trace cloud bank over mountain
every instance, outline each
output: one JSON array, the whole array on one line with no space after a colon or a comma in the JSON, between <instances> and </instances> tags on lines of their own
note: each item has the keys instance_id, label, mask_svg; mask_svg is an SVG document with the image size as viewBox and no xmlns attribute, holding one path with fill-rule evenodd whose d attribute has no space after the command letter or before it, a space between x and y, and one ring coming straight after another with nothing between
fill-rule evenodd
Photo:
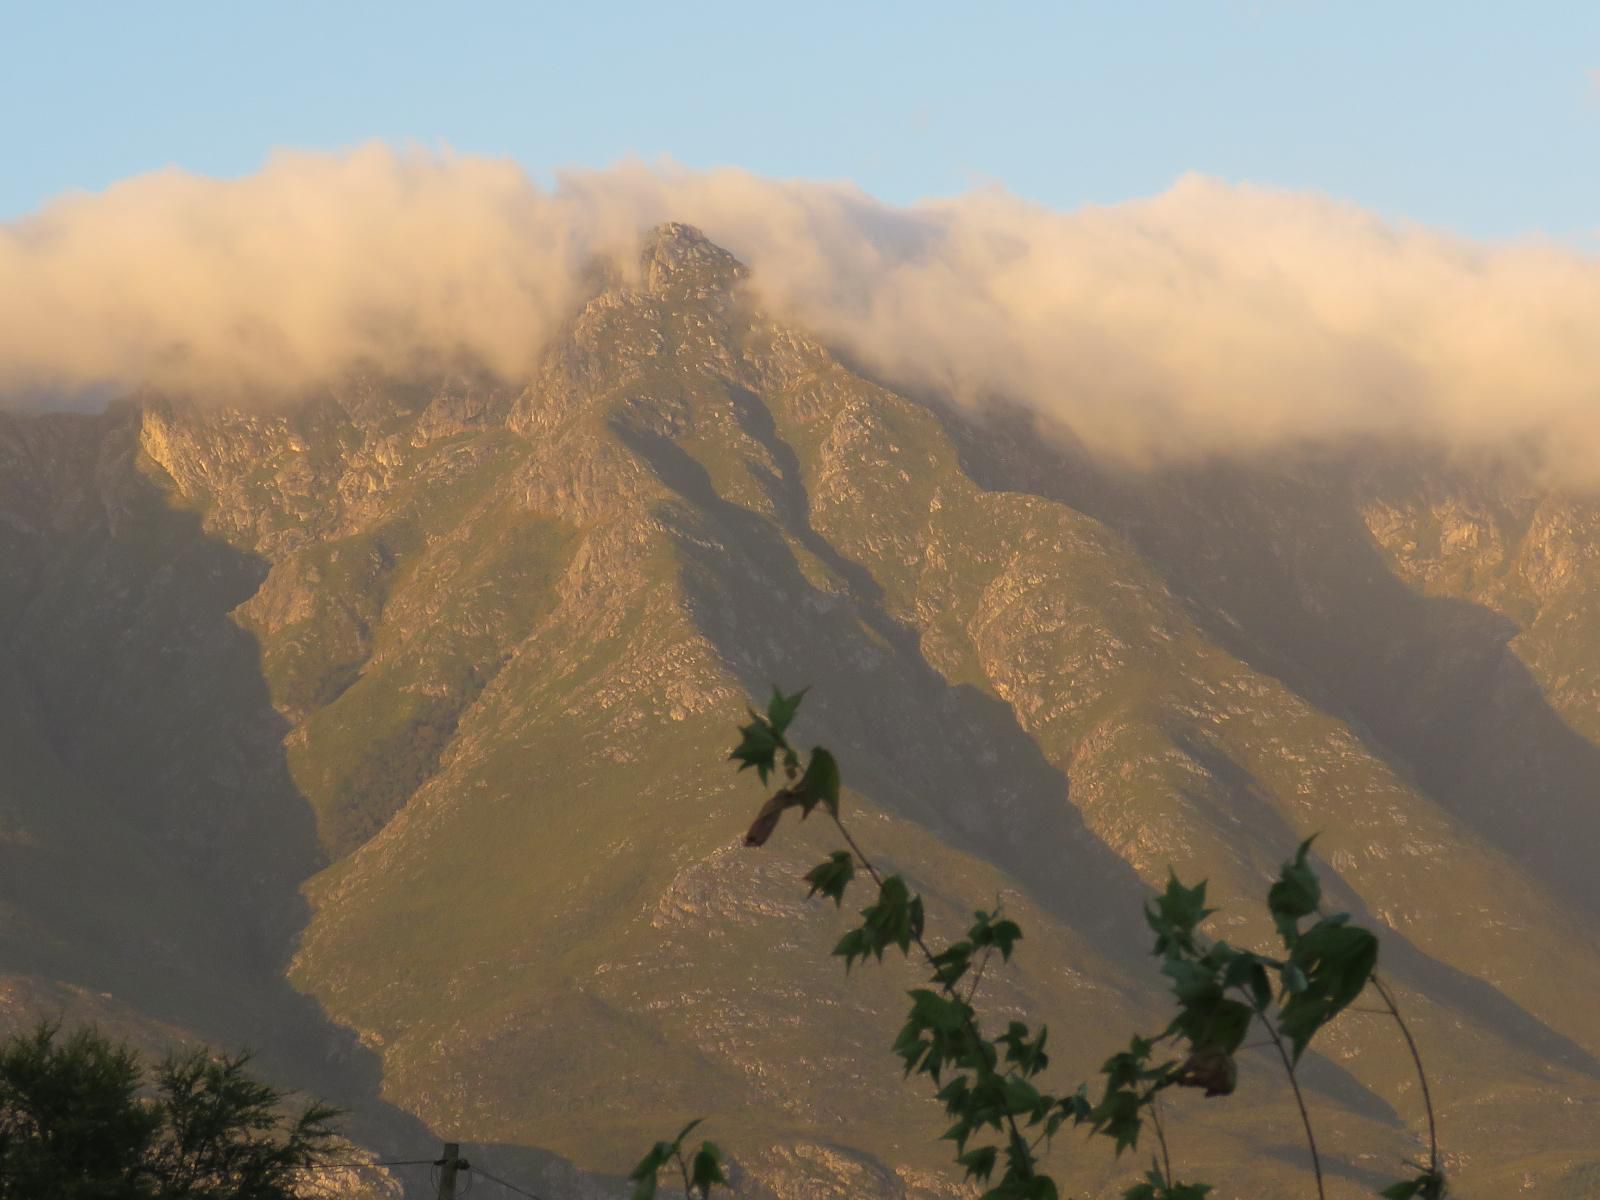
<instances>
[{"instance_id":1,"label":"cloud bank over mountain","mask_svg":"<svg viewBox=\"0 0 1600 1200\"><path fill-rule=\"evenodd\" d=\"M642 229L669 218L694 224L746 261L765 304L823 335L880 374L977 404L994 395L1026 403L1067 426L1093 450L1137 462L1270 449L1340 437L1420 438L1467 452L1516 452L1571 480L1600 479L1600 261L1552 244L1481 245L1413 226L1397 226L1327 198L1188 177L1156 198L1063 214L992 189L910 207L890 207L845 184L771 180L733 169L707 172L635 163L562 175L546 190L508 161L369 146L341 155L281 152L254 175L224 182L170 170L127 180L100 194L69 195L0 230L0 388L14 403L155 384L226 398L314 385L361 361L396 369L463 351L512 376L526 368L580 295L596 256L627 256Z\"/></svg>"}]
</instances>

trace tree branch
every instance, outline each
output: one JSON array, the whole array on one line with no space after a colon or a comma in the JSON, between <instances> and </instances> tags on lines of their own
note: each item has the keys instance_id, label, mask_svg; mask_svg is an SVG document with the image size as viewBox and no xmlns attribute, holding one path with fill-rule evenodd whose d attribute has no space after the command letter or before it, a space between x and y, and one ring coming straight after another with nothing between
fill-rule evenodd
<instances>
[{"instance_id":1,"label":"tree branch","mask_svg":"<svg viewBox=\"0 0 1600 1200\"><path fill-rule=\"evenodd\" d=\"M1174 1185L1174 1179L1170 1161L1169 1149L1159 1111L1159 1099L1153 1091L1149 1098L1149 1105L1151 1118L1161 1152L1162 1166L1167 1188L1170 1192Z\"/></svg>"},{"instance_id":2,"label":"tree branch","mask_svg":"<svg viewBox=\"0 0 1600 1200\"><path fill-rule=\"evenodd\" d=\"M1385 1002L1388 1012L1396 1022L1405 1041L1417 1073L1425 1108L1428 1127L1430 1150L1430 1173L1437 1175L1439 1171L1439 1155L1435 1115L1429 1087L1419 1050L1407 1025L1400 1013L1397 1004L1388 988L1374 971L1371 977L1371 983Z\"/></svg>"},{"instance_id":3,"label":"tree branch","mask_svg":"<svg viewBox=\"0 0 1600 1200\"><path fill-rule=\"evenodd\" d=\"M1310 1151L1319 1200L1325 1200L1325 1190L1320 1158L1313 1129L1301 1089L1298 1083L1295 1065L1290 1057L1281 1037L1263 1012L1257 1009L1256 1014L1271 1039L1281 1058L1297 1104Z\"/></svg>"}]
</instances>

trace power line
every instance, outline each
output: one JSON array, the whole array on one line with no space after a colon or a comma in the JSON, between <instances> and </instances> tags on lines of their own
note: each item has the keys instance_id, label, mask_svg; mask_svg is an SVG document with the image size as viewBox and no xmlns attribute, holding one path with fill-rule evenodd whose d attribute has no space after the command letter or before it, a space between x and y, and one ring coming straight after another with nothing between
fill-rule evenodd
<instances>
[{"instance_id":1,"label":"power line","mask_svg":"<svg viewBox=\"0 0 1600 1200\"><path fill-rule=\"evenodd\" d=\"M528 1200L547 1200L547 1198L501 1178L463 1159L459 1168L469 1176L468 1191L471 1177L478 1176ZM435 1158L423 1159L395 1160L379 1160L364 1164L352 1164L357 1166L380 1167L400 1167L417 1166L440 1167L444 1160ZM344 1169L342 1164L328 1164L319 1169Z\"/></svg>"},{"instance_id":2,"label":"power line","mask_svg":"<svg viewBox=\"0 0 1600 1200\"><path fill-rule=\"evenodd\" d=\"M532 1200L543 1200L543 1198L531 1192L517 1186L477 1167L468 1167L470 1171L512 1192Z\"/></svg>"},{"instance_id":3,"label":"power line","mask_svg":"<svg viewBox=\"0 0 1600 1200\"><path fill-rule=\"evenodd\" d=\"M379 1168L418 1166L439 1166L441 1160L435 1159L388 1160L366 1160L356 1159L327 1162L302 1166L297 1169L304 1173L314 1173L341 1172Z\"/></svg>"}]
</instances>

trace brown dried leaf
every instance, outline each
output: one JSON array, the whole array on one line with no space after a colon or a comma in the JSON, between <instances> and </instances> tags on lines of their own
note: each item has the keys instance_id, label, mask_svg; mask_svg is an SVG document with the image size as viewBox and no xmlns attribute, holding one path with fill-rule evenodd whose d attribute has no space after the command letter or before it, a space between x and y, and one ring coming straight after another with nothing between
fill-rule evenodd
<instances>
[{"instance_id":1,"label":"brown dried leaf","mask_svg":"<svg viewBox=\"0 0 1600 1200\"><path fill-rule=\"evenodd\" d=\"M786 788L777 792L765 803L745 835L744 844L749 847L760 847L766 843L776 828L784 810L799 804L799 796L791 789Z\"/></svg>"},{"instance_id":2,"label":"brown dried leaf","mask_svg":"<svg viewBox=\"0 0 1600 1200\"><path fill-rule=\"evenodd\" d=\"M1237 1083L1237 1066L1232 1056L1219 1050L1200 1050L1191 1055L1180 1068L1175 1079L1177 1086L1203 1088L1205 1096L1210 1097L1233 1094Z\"/></svg>"}]
</instances>

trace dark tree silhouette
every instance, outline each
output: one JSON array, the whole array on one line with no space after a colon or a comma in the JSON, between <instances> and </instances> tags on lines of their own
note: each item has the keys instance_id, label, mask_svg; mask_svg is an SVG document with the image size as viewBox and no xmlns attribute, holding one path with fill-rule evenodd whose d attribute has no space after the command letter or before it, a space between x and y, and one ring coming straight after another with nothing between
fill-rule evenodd
<instances>
[{"instance_id":1,"label":"dark tree silhouette","mask_svg":"<svg viewBox=\"0 0 1600 1200\"><path fill-rule=\"evenodd\" d=\"M0 1049L0 1200L265 1200L297 1200L310 1173L332 1162L337 1152L334 1109L313 1101L292 1116L286 1113L286 1094L248 1074L248 1054L217 1056L202 1050L168 1056L149 1076L136 1053L89 1028L63 1036L56 1025L42 1024L27 1034L13 1036Z\"/></svg>"}]
</instances>

